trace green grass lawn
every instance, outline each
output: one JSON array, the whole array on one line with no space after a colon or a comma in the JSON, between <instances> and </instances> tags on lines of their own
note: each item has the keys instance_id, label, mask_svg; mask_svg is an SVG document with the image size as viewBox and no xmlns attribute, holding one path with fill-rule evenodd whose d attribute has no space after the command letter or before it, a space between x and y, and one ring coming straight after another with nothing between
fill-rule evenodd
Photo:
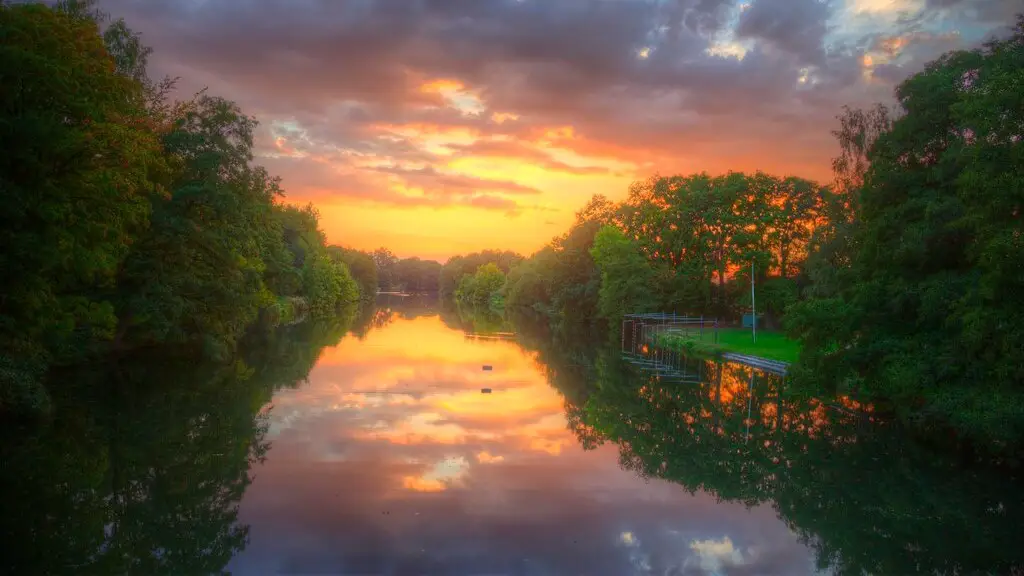
<instances>
[{"instance_id":1,"label":"green grass lawn","mask_svg":"<svg viewBox=\"0 0 1024 576\"><path fill-rule=\"evenodd\" d=\"M714 329L705 329L702 336L697 330L663 336L665 344L671 346L682 346L686 343L686 347L698 353L732 352L787 362L796 362L800 349L799 342L786 338L783 334L776 332L758 331L755 344L750 328L723 328L718 331L717 346L714 341Z\"/></svg>"}]
</instances>

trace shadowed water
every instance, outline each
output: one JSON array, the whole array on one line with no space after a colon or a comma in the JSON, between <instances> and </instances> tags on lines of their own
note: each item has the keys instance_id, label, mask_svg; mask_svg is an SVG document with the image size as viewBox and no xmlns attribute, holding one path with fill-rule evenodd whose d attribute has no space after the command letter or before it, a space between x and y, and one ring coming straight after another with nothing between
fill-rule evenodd
<instances>
[{"instance_id":1,"label":"shadowed water","mask_svg":"<svg viewBox=\"0 0 1024 576\"><path fill-rule=\"evenodd\" d=\"M619 345L518 319L512 323L423 300L388 297L377 307L335 326L306 325L253 341L231 367L211 367L155 354L61 375L68 381L52 422L33 431L11 430L3 444L6 504L4 568L10 573L268 574L623 575L659 574L1010 573L1024 555L1015 545L1021 518L1020 483L1006 471L964 471L956 460L916 446L853 400L787 398L781 379L736 365L673 357L673 375L624 361Z\"/></svg>"}]
</instances>

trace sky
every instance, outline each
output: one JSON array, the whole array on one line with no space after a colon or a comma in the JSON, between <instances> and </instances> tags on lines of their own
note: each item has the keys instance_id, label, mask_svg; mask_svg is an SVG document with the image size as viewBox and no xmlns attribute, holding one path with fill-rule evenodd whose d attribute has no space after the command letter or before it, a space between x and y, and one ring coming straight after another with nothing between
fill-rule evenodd
<instances>
[{"instance_id":1,"label":"sky","mask_svg":"<svg viewBox=\"0 0 1024 576\"><path fill-rule=\"evenodd\" d=\"M269 414L270 457L252 470L254 478L239 507L239 521L250 526L248 547L226 567L232 573L347 574L503 574L619 576L784 574L799 576L813 574L813 553L767 504L748 508L741 502L722 502L705 491L692 494L680 486L655 478L646 480L620 466L618 447L612 443L585 452L565 422L563 397L548 381L537 356L508 341L469 339L436 316L396 320L359 340L349 337L323 353L305 384L276 393ZM722 402L746 411L745 381L726 387Z\"/></svg>"},{"instance_id":2,"label":"sky","mask_svg":"<svg viewBox=\"0 0 1024 576\"><path fill-rule=\"evenodd\" d=\"M593 193L621 201L632 182L658 174L760 170L782 176L797 175L826 183L831 179L830 161L837 149L831 134L842 107L891 102L894 85L945 51L973 46L1007 28L1022 5L1014 0L259 0L101 0L100 6L114 17L123 17L155 51L149 62L152 77L180 77L177 97L185 98L201 89L234 101L260 122L255 160L280 177L290 203L316 205L329 242L367 250L386 246L399 256L438 259L487 248L512 249L528 255L563 232Z\"/></svg>"}]
</instances>

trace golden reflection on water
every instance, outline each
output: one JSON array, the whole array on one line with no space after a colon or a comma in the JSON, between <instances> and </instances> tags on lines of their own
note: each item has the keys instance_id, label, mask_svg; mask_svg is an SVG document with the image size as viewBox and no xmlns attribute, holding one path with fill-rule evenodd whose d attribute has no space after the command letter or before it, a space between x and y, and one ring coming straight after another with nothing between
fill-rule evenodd
<instances>
[{"instance_id":1,"label":"golden reflection on water","mask_svg":"<svg viewBox=\"0 0 1024 576\"><path fill-rule=\"evenodd\" d=\"M265 462L252 470L255 477L242 502L239 521L252 525L250 546L228 566L234 573L429 574L578 574L618 576L687 571L711 561L754 566L767 554L793 574L807 573L808 551L766 505L749 509L743 503L724 503L707 494L691 494L674 483L645 479L620 465L620 447L612 442L587 452L567 425L564 397L546 379L551 368L514 341L470 338L435 316L396 320L369 332L362 340L350 336L322 355L305 383L277 392L269 409L271 448ZM708 542L730 547L720 554Z\"/></svg>"},{"instance_id":2,"label":"golden reflection on water","mask_svg":"<svg viewBox=\"0 0 1024 576\"><path fill-rule=\"evenodd\" d=\"M401 449L403 461L416 469L388 481L408 491L439 492L462 482L475 468L515 461L517 455L534 452L556 455L577 441L566 428L562 397L547 383L532 354L510 341L469 339L447 327L435 316L396 321L382 330L371 331L362 342L350 337L334 348L325 351L307 383L274 399L271 433L276 434L302 415L332 411L360 411L357 419L338 420L334 434L353 440L396 446L450 446L443 458L416 457ZM483 371L483 365L493 366L493 370ZM482 388L490 388L492 393L481 393Z\"/></svg>"}]
</instances>

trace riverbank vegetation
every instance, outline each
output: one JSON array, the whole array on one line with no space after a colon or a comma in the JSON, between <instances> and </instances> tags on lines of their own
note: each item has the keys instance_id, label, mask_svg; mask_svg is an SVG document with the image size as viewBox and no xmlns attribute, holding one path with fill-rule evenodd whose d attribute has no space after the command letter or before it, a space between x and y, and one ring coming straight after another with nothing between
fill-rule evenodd
<instances>
[{"instance_id":1,"label":"riverbank vegetation","mask_svg":"<svg viewBox=\"0 0 1024 576\"><path fill-rule=\"evenodd\" d=\"M662 311L732 320L751 309L751 282L756 284L756 304L768 328L783 328L799 345L798 352L779 335L761 334L780 343L772 357L796 360L790 383L794 388L848 394L887 409L921 429L950 431L996 452L1016 451L1024 441L1024 325L1014 320L1024 314L1024 280L1018 260L1024 251L1024 112L1019 87L1024 81L1024 16L1011 37L941 57L896 88L897 109L843 110L836 135L841 151L834 163L835 181L826 186L803 178L732 172L721 175L656 176L633 185L621 204L596 195L578 214L570 230L533 255L511 267L501 288L491 287L508 310L546 317L554 326L610 324L614 334L624 313Z\"/></svg>"},{"instance_id":2,"label":"riverbank vegetation","mask_svg":"<svg viewBox=\"0 0 1024 576\"><path fill-rule=\"evenodd\" d=\"M37 412L50 402L43 382L52 368L156 346L186 347L210 358L229 358L241 337L253 330L331 316L379 291L439 292L467 306L544 319L555 330L615 330L623 314L658 310L734 321L752 308L751 283L768 331L782 329L801 346L790 384L797 389L843 393L888 409L923 429L950 431L1004 452L1024 445L1024 324L1024 280L1018 260L1024 250L1021 85L1024 80L1024 18L1011 37L943 56L896 88L897 107L841 112L834 183L760 172L655 176L634 184L620 203L597 195L578 212L570 229L528 258L509 252L485 251L440 262L398 257L382 248L371 254L328 244L314 208L287 204L280 181L254 162L254 121L231 102L203 92L185 100L171 100L174 79L150 80L145 68L150 52L123 21L109 21L87 0L55 4L2 4L0 62L8 89L0 93L0 170L3 295L0 299L0 410Z\"/></svg>"},{"instance_id":3,"label":"riverbank vegetation","mask_svg":"<svg viewBox=\"0 0 1024 576\"><path fill-rule=\"evenodd\" d=\"M47 407L50 398L42 382L53 367L159 345L186 346L212 358L229 358L239 339L257 323L271 326L303 316L328 317L358 299L372 277L362 258L351 251L329 249L314 208L286 205L279 181L253 162L253 137L256 121L227 100L203 93L181 102L169 99L175 80L150 81L145 69L149 51L123 21L109 22L87 2L64 2L52 7L41 4L0 4L0 61L7 89L0 91L0 185L5 201L0 208L0 269L4 270L0 315L0 410L37 411Z\"/></svg>"},{"instance_id":4,"label":"riverbank vegetation","mask_svg":"<svg viewBox=\"0 0 1024 576\"><path fill-rule=\"evenodd\" d=\"M379 280L378 285L379 289L384 292L398 292L419 293L438 292L442 265L438 262L431 260L423 260L417 257L401 259L385 248L379 248L372 253L372 259L375 264Z\"/></svg>"}]
</instances>

